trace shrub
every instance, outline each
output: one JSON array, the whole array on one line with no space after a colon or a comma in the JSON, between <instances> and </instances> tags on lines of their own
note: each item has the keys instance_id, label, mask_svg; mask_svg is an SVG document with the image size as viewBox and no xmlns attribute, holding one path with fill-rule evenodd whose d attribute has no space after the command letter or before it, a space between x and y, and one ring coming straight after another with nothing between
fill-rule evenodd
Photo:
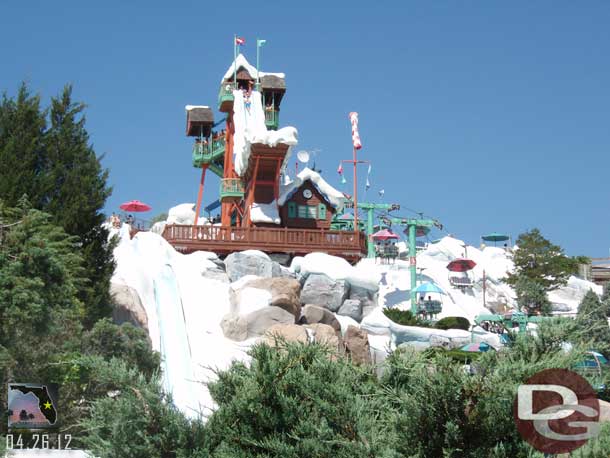
<instances>
[{"instance_id":1,"label":"shrub","mask_svg":"<svg viewBox=\"0 0 610 458\"><path fill-rule=\"evenodd\" d=\"M445 317L437 322L434 327L438 329L446 330L451 329L461 329L466 331L470 329L470 324L469 320L463 317Z\"/></svg>"},{"instance_id":2,"label":"shrub","mask_svg":"<svg viewBox=\"0 0 610 458\"><path fill-rule=\"evenodd\" d=\"M385 316L395 323L400 325L409 326L430 327L430 323L422 319L417 316L414 316L412 312L408 310L401 310L394 308L384 308L383 312Z\"/></svg>"}]
</instances>

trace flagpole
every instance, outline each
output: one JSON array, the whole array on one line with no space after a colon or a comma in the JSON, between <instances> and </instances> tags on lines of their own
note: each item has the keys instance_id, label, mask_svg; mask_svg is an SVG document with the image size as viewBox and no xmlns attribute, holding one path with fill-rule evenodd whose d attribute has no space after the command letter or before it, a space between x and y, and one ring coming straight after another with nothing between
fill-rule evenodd
<instances>
[{"instance_id":1,"label":"flagpole","mask_svg":"<svg viewBox=\"0 0 610 458\"><path fill-rule=\"evenodd\" d=\"M237 87L236 72L236 68L237 50L237 35L234 35L234 89L238 88Z\"/></svg>"},{"instance_id":2,"label":"flagpole","mask_svg":"<svg viewBox=\"0 0 610 458\"><path fill-rule=\"evenodd\" d=\"M256 41L257 55L257 61L256 65L257 73L257 86L259 86L260 82L259 74L260 72L259 61L259 57L260 51L259 53L260 48L259 44L259 40L257 37Z\"/></svg>"}]
</instances>

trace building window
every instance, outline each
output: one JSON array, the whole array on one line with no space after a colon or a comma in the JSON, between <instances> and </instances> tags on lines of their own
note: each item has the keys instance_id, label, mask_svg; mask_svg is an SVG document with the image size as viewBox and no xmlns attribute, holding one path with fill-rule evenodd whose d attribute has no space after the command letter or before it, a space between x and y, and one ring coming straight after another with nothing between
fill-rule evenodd
<instances>
[{"instance_id":1,"label":"building window","mask_svg":"<svg viewBox=\"0 0 610 458\"><path fill-rule=\"evenodd\" d=\"M295 218L296 216L296 203L294 202L289 202L288 205L288 217L291 218Z\"/></svg>"},{"instance_id":2,"label":"building window","mask_svg":"<svg viewBox=\"0 0 610 458\"><path fill-rule=\"evenodd\" d=\"M307 219L316 219L317 215L317 207L313 206L299 205L298 208L298 218Z\"/></svg>"}]
</instances>

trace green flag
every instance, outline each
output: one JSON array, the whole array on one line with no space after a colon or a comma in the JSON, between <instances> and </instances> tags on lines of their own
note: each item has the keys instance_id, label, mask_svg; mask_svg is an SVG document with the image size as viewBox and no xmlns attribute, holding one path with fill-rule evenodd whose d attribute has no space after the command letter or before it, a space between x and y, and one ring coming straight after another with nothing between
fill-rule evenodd
<instances>
[{"instance_id":1,"label":"green flag","mask_svg":"<svg viewBox=\"0 0 610 458\"><path fill-rule=\"evenodd\" d=\"M266 44L266 40L262 39L257 39L257 47L261 47L265 45Z\"/></svg>"}]
</instances>

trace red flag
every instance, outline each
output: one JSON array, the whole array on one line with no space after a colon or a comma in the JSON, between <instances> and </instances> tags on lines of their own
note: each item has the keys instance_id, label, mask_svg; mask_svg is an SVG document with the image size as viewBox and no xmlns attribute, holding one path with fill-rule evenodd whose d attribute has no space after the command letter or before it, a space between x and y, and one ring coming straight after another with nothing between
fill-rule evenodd
<instances>
[{"instance_id":1,"label":"red flag","mask_svg":"<svg viewBox=\"0 0 610 458\"><path fill-rule=\"evenodd\" d=\"M236 37L235 40L235 44L238 45L245 45L245 38L241 37Z\"/></svg>"}]
</instances>

